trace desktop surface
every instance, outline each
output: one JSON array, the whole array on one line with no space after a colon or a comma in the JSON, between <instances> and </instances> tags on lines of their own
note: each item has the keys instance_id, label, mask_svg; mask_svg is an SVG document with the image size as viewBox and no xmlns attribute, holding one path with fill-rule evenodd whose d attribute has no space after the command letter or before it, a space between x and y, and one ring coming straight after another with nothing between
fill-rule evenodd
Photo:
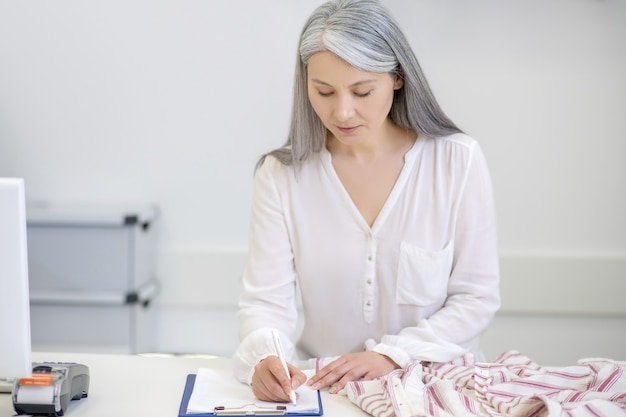
<instances>
[{"instance_id":1,"label":"desktop surface","mask_svg":"<svg viewBox=\"0 0 626 417\"><path fill-rule=\"evenodd\" d=\"M77 362L88 366L90 374L89 396L83 399L72 401L67 409L66 416L97 417L124 416L177 417L187 375L196 372L200 367L216 369L231 369L230 358L203 356L149 356L133 355L58 353L46 353L34 352L32 356L34 362ZM342 395L331 395L323 390L322 397L325 416L339 416L344 417L368 415ZM0 417L14 416L10 393L0 393Z\"/></svg>"}]
</instances>

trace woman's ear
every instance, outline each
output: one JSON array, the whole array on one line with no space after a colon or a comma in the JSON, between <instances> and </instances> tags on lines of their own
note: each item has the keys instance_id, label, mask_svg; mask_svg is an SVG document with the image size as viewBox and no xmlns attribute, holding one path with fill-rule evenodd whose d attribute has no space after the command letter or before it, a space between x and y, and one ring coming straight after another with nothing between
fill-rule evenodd
<instances>
[{"instance_id":1,"label":"woman's ear","mask_svg":"<svg viewBox=\"0 0 626 417\"><path fill-rule=\"evenodd\" d=\"M394 90L397 90L403 87L404 83L404 74L401 68L393 75L394 77Z\"/></svg>"}]
</instances>

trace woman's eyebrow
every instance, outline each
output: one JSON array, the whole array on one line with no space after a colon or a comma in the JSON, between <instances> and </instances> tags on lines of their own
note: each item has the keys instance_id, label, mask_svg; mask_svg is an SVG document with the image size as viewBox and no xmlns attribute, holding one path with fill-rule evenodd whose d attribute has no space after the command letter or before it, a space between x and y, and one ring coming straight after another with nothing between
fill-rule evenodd
<instances>
[{"instance_id":1,"label":"woman's eyebrow","mask_svg":"<svg viewBox=\"0 0 626 417\"><path fill-rule=\"evenodd\" d=\"M377 80L373 79L364 79L366 80L361 80L354 83L349 86L349 87L353 87L369 83L375 82ZM330 87L334 87L333 86L323 81L316 78L312 78L311 81L314 83Z\"/></svg>"}]
</instances>

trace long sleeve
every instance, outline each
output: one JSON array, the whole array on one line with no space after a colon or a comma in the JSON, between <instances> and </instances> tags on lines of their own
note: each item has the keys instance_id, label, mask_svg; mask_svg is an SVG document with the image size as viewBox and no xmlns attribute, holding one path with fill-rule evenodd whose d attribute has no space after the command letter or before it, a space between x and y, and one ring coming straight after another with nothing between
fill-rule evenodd
<instances>
[{"instance_id":1,"label":"long sleeve","mask_svg":"<svg viewBox=\"0 0 626 417\"><path fill-rule=\"evenodd\" d=\"M272 328L278 329L284 336L282 341L286 346L286 353L292 360L295 356L294 340L297 321L295 282L295 274L292 251L285 218L285 212L281 204L281 197L276 187L274 173L281 168L275 159L269 157L255 175L255 190L253 196L249 237L248 260L243 276L243 292L240 297L239 304L240 335L241 343L233 358L233 363L236 375L241 381L249 383L254 365L274 351L272 346L270 332Z\"/></svg>"}]
</instances>

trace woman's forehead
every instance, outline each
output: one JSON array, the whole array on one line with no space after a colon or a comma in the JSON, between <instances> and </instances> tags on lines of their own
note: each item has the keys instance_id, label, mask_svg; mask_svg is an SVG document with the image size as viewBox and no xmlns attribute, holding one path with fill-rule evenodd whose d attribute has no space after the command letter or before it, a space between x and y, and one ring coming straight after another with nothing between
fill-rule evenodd
<instances>
[{"instance_id":1,"label":"woman's forehead","mask_svg":"<svg viewBox=\"0 0 626 417\"><path fill-rule=\"evenodd\" d=\"M322 51L314 54L310 57L307 66L307 73L309 80L317 82L321 84L333 84L337 83L350 85L376 81L389 73L380 73L364 71L351 65L336 55L328 51Z\"/></svg>"}]
</instances>

